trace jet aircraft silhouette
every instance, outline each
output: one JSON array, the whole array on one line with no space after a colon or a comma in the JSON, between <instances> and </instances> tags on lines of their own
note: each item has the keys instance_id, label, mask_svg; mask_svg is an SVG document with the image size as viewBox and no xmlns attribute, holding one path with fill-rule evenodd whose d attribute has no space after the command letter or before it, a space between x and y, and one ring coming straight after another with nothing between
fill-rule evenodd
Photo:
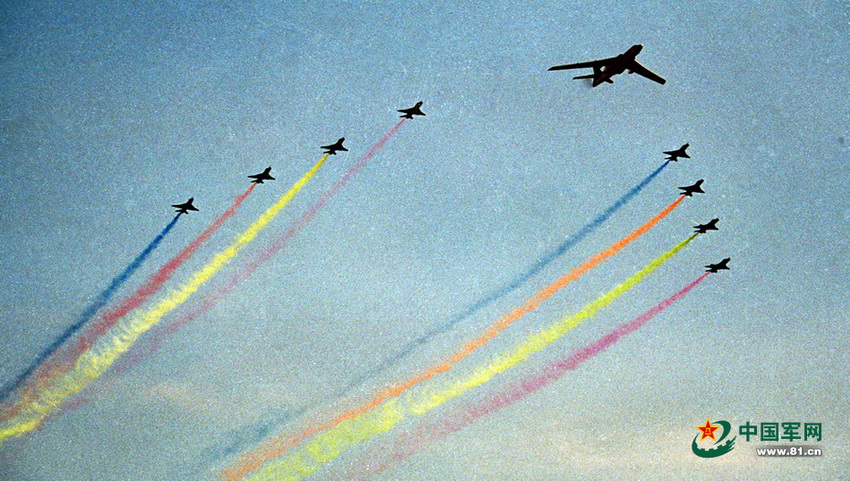
<instances>
[{"instance_id":1,"label":"jet aircraft silhouette","mask_svg":"<svg viewBox=\"0 0 850 481\"><path fill-rule=\"evenodd\" d=\"M397 111L402 113L401 118L414 119L412 118L416 115L426 116L420 109L423 103L422 101L418 101L413 107L405 109L400 109Z\"/></svg>"},{"instance_id":2,"label":"jet aircraft silhouette","mask_svg":"<svg viewBox=\"0 0 850 481\"><path fill-rule=\"evenodd\" d=\"M692 196L696 193L705 193L701 188L701 184L703 183L703 179L699 179L695 184L689 186L677 187L682 190L681 195L688 196Z\"/></svg>"},{"instance_id":3,"label":"jet aircraft silhouette","mask_svg":"<svg viewBox=\"0 0 850 481\"><path fill-rule=\"evenodd\" d=\"M585 62L554 66L548 69L550 71L572 69L586 68L590 67L594 70L592 74L573 77L576 79L592 79L592 86L595 87L604 82L613 83L612 76L628 71L629 74L636 73L660 84L664 84L666 80L651 71L636 61L636 57L642 49L643 45L634 45L624 53L615 57Z\"/></svg>"},{"instance_id":4,"label":"jet aircraft silhouette","mask_svg":"<svg viewBox=\"0 0 850 481\"><path fill-rule=\"evenodd\" d=\"M342 145L345 139L344 137L339 139L335 143L325 146L321 146L322 149L326 149L325 154L335 155L339 151L347 151L349 150Z\"/></svg>"},{"instance_id":5,"label":"jet aircraft silhouette","mask_svg":"<svg viewBox=\"0 0 850 481\"><path fill-rule=\"evenodd\" d=\"M262 172L258 174L253 175L249 175L248 178L253 178L252 183L261 184L266 180L276 180L270 174L271 167L269 166Z\"/></svg>"},{"instance_id":6,"label":"jet aircraft silhouette","mask_svg":"<svg viewBox=\"0 0 850 481\"><path fill-rule=\"evenodd\" d=\"M674 162L678 161L678 158L690 158L690 156L686 153L686 149L690 146L687 142L683 146L676 150L670 151L664 151L663 153L669 156L666 160L674 161Z\"/></svg>"},{"instance_id":7,"label":"jet aircraft silhouette","mask_svg":"<svg viewBox=\"0 0 850 481\"><path fill-rule=\"evenodd\" d=\"M194 198L190 198L187 202L180 204L170 205L175 208L178 213L182 214L186 214L190 211L198 211L198 209L194 207L193 202Z\"/></svg>"},{"instance_id":8,"label":"jet aircraft silhouette","mask_svg":"<svg viewBox=\"0 0 850 481\"><path fill-rule=\"evenodd\" d=\"M707 268L706 272L716 273L720 270L729 270L728 263L730 260L730 258L726 258L719 262L720 263L711 264L704 266Z\"/></svg>"},{"instance_id":9,"label":"jet aircraft silhouette","mask_svg":"<svg viewBox=\"0 0 850 481\"><path fill-rule=\"evenodd\" d=\"M710 230L719 230L717 227L718 218L716 218L705 224L701 224L694 226L695 232L698 233L703 234Z\"/></svg>"}]
</instances>

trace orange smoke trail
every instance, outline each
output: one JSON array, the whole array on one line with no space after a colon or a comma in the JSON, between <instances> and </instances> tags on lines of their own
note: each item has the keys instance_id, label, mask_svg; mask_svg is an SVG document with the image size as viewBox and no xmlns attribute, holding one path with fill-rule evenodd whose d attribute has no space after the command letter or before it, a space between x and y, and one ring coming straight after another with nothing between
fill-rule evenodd
<instances>
[{"instance_id":1,"label":"orange smoke trail","mask_svg":"<svg viewBox=\"0 0 850 481\"><path fill-rule=\"evenodd\" d=\"M479 348L526 314L534 310L543 302L551 297L557 292L621 250L653 227L676 208L685 199L684 194L634 231L540 290L522 305L505 315L490 326L480 336L469 342L445 360L414 377L402 384L391 386L378 393L374 398L359 407L353 408L322 424L310 427L294 437L285 440L277 439L269 440L255 452L244 455L236 465L222 471L223 479L234 481L259 468L268 460L279 456L308 437L336 426L345 421L353 419L378 406L388 399L398 396L413 387L441 373L449 371L456 364Z\"/></svg>"}]
</instances>

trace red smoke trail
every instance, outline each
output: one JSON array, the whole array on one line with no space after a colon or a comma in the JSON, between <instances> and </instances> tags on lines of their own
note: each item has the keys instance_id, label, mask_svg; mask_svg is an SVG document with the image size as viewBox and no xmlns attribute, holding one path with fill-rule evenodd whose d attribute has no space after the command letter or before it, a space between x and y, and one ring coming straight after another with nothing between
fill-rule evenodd
<instances>
[{"instance_id":1,"label":"red smoke trail","mask_svg":"<svg viewBox=\"0 0 850 481\"><path fill-rule=\"evenodd\" d=\"M198 248L214 234L236 211L258 184L252 183L245 192L235 198L231 206L217 218L195 239L155 273L149 277L143 285L133 294L124 299L117 307L99 316L91 327L79 337L73 347L66 348L55 357L39 367L36 385L43 385L63 374L73 366L73 360L90 348L99 337L103 335L123 317L138 307L161 289L164 283L170 279L176 270L192 256Z\"/></svg>"},{"instance_id":2,"label":"red smoke trail","mask_svg":"<svg viewBox=\"0 0 850 481\"><path fill-rule=\"evenodd\" d=\"M538 374L511 384L500 392L476 404L469 406L449 417L429 425L422 425L398 439L395 445L394 451L386 460L379 464L373 464L374 454L363 460L360 466L370 466L368 476L374 476L389 468L389 464L401 462L430 444L464 428L479 419L516 402L559 379L569 371L575 370L584 362L600 353L622 338L638 329L658 314L681 298L703 281L710 273L706 273L654 307L633 320L620 326L601 338L561 360L544 367Z\"/></svg>"},{"instance_id":3,"label":"red smoke trail","mask_svg":"<svg viewBox=\"0 0 850 481\"><path fill-rule=\"evenodd\" d=\"M120 370L124 371L139 363L143 358L157 350L161 344L164 337L172 334L202 315L209 311L246 279L259 267L274 256L287 245L288 241L293 237L330 201L333 196L353 178L398 130L407 119L403 118L353 166L334 184L323 194L319 201L314 204L282 234L231 277L228 281L220 286L206 297L200 304L183 317L159 330L151 338L151 343L144 352L140 351L133 359L127 360L131 363Z\"/></svg>"}]
</instances>

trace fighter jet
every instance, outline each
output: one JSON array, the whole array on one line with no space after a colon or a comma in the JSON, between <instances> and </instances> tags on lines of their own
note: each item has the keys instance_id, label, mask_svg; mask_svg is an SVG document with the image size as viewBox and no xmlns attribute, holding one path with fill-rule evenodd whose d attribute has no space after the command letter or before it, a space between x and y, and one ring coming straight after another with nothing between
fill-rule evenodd
<instances>
[{"instance_id":1,"label":"fighter jet","mask_svg":"<svg viewBox=\"0 0 850 481\"><path fill-rule=\"evenodd\" d=\"M325 154L336 155L337 151L347 151L349 150L342 145L345 139L344 137L339 139L335 143L328 145L319 147L323 149L326 149Z\"/></svg>"},{"instance_id":2,"label":"fighter jet","mask_svg":"<svg viewBox=\"0 0 850 481\"><path fill-rule=\"evenodd\" d=\"M628 71L629 74L636 73L660 84L664 84L666 80L651 71L636 61L635 57L639 54L643 47L642 45L634 45L624 53L615 57L598 60L555 66L548 69L549 71L584 68L593 68L593 74L574 77L574 79L593 79L592 86L595 87L604 82L613 83L612 76Z\"/></svg>"},{"instance_id":3,"label":"fighter jet","mask_svg":"<svg viewBox=\"0 0 850 481\"><path fill-rule=\"evenodd\" d=\"M718 230L717 226L718 218L716 218L705 224L701 224L694 226L695 232L698 233L703 234L710 230Z\"/></svg>"},{"instance_id":4,"label":"fighter jet","mask_svg":"<svg viewBox=\"0 0 850 481\"><path fill-rule=\"evenodd\" d=\"M730 260L730 258L726 258L719 262L720 263L711 264L704 266L707 268L706 272L716 273L720 270L729 270L728 263Z\"/></svg>"},{"instance_id":5,"label":"fighter jet","mask_svg":"<svg viewBox=\"0 0 850 481\"><path fill-rule=\"evenodd\" d=\"M664 151L663 153L669 156L666 160L674 161L674 162L678 161L678 158L690 158L690 156L686 153L686 149L690 146L686 142L683 146L676 150L670 151Z\"/></svg>"},{"instance_id":6,"label":"fighter jet","mask_svg":"<svg viewBox=\"0 0 850 481\"><path fill-rule=\"evenodd\" d=\"M271 167L269 166L261 173L253 175L249 175L248 178L254 179L251 183L262 184L266 180L276 180L270 174Z\"/></svg>"},{"instance_id":7,"label":"fighter jet","mask_svg":"<svg viewBox=\"0 0 850 481\"><path fill-rule=\"evenodd\" d=\"M194 198L190 198L187 202L180 204L170 205L175 208L178 213L182 214L186 214L190 211L198 211L198 209L193 206L193 202Z\"/></svg>"},{"instance_id":8,"label":"fighter jet","mask_svg":"<svg viewBox=\"0 0 850 481\"><path fill-rule=\"evenodd\" d=\"M688 196L692 196L696 193L705 193L701 188L701 184L703 183L703 179L699 179L695 184L689 186L677 187L682 190L681 195Z\"/></svg>"},{"instance_id":9,"label":"fighter jet","mask_svg":"<svg viewBox=\"0 0 850 481\"><path fill-rule=\"evenodd\" d=\"M397 111L402 113L401 118L414 119L412 118L416 115L426 116L420 109L423 103L422 101L418 101L413 107L405 109L400 109Z\"/></svg>"}]
</instances>

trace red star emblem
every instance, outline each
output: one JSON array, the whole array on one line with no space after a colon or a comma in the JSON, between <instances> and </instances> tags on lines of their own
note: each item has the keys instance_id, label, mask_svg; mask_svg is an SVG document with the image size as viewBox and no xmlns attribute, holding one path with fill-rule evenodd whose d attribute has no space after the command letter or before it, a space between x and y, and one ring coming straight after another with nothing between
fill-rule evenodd
<instances>
[{"instance_id":1,"label":"red star emblem","mask_svg":"<svg viewBox=\"0 0 850 481\"><path fill-rule=\"evenodd\" d=\"M705 426L699 426L695 428L702 432L702 436L699 441L701 441L708 437L715 441L716 441L714 434L715 429L716 431L720 427L715 427L711 425L710 420L707 419Z\"/></svg>"}]
</instances>

